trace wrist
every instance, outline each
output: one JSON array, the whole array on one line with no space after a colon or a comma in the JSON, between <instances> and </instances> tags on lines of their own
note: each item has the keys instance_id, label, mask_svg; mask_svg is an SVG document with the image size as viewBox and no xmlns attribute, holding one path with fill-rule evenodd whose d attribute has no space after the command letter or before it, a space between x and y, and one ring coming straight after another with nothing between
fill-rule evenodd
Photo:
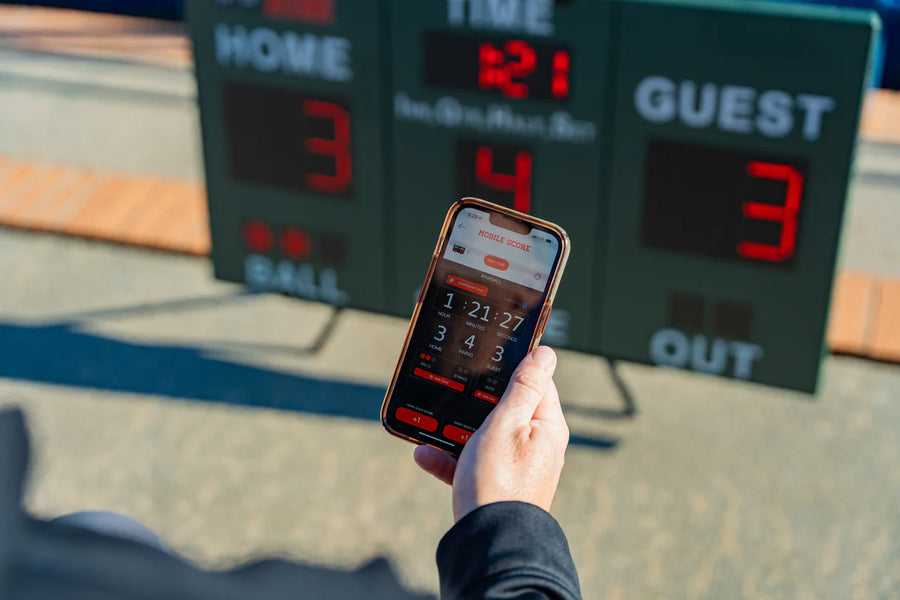
<instances>
[{"instance_id":1,"label":"wrist","mask_svg":"<svg viewBox=\"0 0 900 600\"><path fill-rule=\"evenodd\" d=\"M512 573L528 575L555 593L546 597L580 598L578 579L565 536L560 526L548 512L534 504L518 501L500 501L478 507L460 519L442 538L437 551L437 559L441 582L442 597L475 597L480 588L472 586L476 581L488 586L494 581L503 579Z\"/></svg>"}]
</instances>

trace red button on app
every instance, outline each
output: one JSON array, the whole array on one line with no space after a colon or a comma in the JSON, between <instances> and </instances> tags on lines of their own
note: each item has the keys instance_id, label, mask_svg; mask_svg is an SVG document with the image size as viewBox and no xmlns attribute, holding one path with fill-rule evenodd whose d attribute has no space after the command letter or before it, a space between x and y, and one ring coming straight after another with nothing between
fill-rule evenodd
<instances>
[{"instance_id":1,"label":"red button on app","mask_svg":"<svg viewBox=\"0 0 900 600\"><path fill-rule=\"evenodd\" d=\"M481 390L476 390L474 394L475 397L486 401L495 404L499 403L499 398L496 396L488 393Z\"/></svg>"},{"instance_id":2,"label":"red button on app","mask_svg":"<svg viewBox=\"0 0 900 600\"><path fill-rule=\"evenodd\" d=\"M443 430L443 434L446 438L457 442L463 444L467 443L473 432L451 425L446 425Z\"/></svg>"},{"instance_id":3,"label":"red button on app","mask_svg":"<svg viewBox=\"0 0 900 600\"><path fill-rule=\"evenodd\" d=\"M454 275L448 275L446 282L450 285L482 296L486 296L489 290L486 286L478 284Z\"/></svg>"},{"instance_id":4,"label":"red button on app","mask_svg":"<svg viewBox=\"0 0 900 600\"><path fill-rule=\"evenodd\" d=\"M398 420L414 426L425 431L432 432L436 431L438 424L436 419L404 407L399 407L395 413Z\"/></svg>"},{"instance_id":5,"label":"red button on app","mask_svg":"<svg viewBox=\"0 0 900 600\"><path fill-rule=\"evenodd\" d=\"M420 368L414 368L414 375L444 386L459 392L463 392L465 390L465 386L461 383L457 381L451 380L433 373L424 370Z\"/></svg>"}]
</instances>

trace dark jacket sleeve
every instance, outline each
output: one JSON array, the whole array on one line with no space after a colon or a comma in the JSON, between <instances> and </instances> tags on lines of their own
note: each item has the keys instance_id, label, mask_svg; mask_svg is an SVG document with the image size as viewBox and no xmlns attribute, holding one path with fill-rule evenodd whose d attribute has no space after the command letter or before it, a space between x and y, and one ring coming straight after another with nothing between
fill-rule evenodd
<instances>
[{"instance_id":1,"label":"dark jacket sleeve","mask_svg":"<svg viewBox=\"0 0 900 600\"><path fill-rule=\"evenodd\" d=\"M537 506L521 502L500 502L481 507L467 515L450 529L438 545L437 558L442 600L470 599L487 600L581 600L578 578L565 535L559 525L551 515Z\"/></svg>"}]
</instances>

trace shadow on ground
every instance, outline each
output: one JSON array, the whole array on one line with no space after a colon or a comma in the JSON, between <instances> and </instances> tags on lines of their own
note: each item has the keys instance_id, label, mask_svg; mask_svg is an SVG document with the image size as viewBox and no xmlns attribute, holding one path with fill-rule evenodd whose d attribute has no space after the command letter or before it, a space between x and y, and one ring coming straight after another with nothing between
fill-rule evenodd
<instances>
[{"instance_id":1,"label":"shadow on ground","mask_svg":"<svg viewBox=\"0 0 900 600\"><path fill-rule=\"evenodd\" d=\"M0 322L0 377L51 384L175 398L274 408L322 415L379 421L379 409L386 389L376 386L295 375L247 365L217 357L212 351L188 347L140 344L113 339L79 331L76 324L64 323L37 326ZM615 438L572 435L573 444L608 450L618 445Z\"/></svg>"},{"instance_id":2,"label":"shadow on ground","mask_svg":"<svg viewBox=\"0 0 900 600\"><path fill-rule=\"evenodd\" d=\"M46 600L52 598L92 600L155 598L203 600L283 599L356 598L387 600L426 600L434 597L406 590L398 580L389 562L380 557L353 571L347 571L277 559L248 564L227 572L203 572L154 543L155 535L138 523L120 515L107 513L97 516L92 525L83 519L77 523L69 515L68 520L42 521L23 513L21 507L30 450L23 414L17 409L0 410L0 532L0 597L18 600Z\"/></svg>"}]
</instances>

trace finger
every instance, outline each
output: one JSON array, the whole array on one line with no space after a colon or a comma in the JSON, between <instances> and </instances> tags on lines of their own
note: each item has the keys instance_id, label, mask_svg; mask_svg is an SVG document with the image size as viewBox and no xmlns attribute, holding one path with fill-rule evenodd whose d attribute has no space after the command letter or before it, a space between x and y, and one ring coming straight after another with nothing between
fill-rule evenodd
<instances>
[{"instance_id":1,"label":"finger","mask_svg":"<svg viewBox=\"0 0 900 600\"><path fill-rule=\"evenodd\" d=\"M556 356L551 348L544 346L540 346L527 355L515 370L511 378L510 383L493 413L495 422L505 422L515 426L528 423L534 416L537 407L544 396L548 386L552 384L552 377L556 364Z\"/></svg>"},{"instance_id":2,"label":"finger","mask_svg":"<svg viewBox=\"0 0 900 600\"><path fill-rule=\"evenodd\" d=\"M533 419L560 424L565 424L565 418L562 409L557 388L554 382L551 380L547 387L545 393L534 412Z\"/></svg>"},{"instance_id":3,"label":"finger","mask_svg":"<svg viewBox=\"0 0 900 600\"><path fill-rule=\"evenodd\" d=\"M414 455L414 459L417 465L425 471L429 473L445 483L452 486L457 463L456 459L447 453L429 446L421 445L415 448Z\"/></svg>"}]
</instances>

